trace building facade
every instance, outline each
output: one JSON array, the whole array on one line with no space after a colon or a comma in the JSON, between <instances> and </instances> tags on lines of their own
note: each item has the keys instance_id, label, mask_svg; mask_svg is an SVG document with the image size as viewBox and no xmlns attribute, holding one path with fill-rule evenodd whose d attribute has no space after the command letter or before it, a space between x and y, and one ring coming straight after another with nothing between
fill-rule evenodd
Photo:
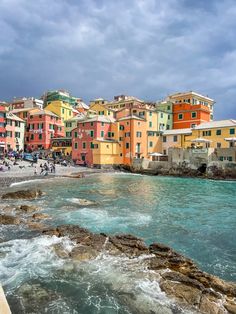
<instances>
[{"instance_id":1,"label":"building facade","mask_svg":"<svg viewBox=\"0 0 236 314\"><path fill-rule=\"evenodd\" d=\"M25 122L17 116L10 112L6 112L6 141L5 146L7 151L13 150L15 151L19 151L24 150L24 144L25 126Z\"/></svg>"}]
</instances>

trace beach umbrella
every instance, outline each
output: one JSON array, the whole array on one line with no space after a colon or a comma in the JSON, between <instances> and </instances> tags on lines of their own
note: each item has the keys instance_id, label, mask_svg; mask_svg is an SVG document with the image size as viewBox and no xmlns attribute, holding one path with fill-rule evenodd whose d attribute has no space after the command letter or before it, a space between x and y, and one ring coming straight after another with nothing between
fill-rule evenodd
<instances>
[{"instance_id":1,"label":"beach umbrella","mask_svg":"<svg viewBox=\"0 0 236 314\"><path fill-rule=\"evenodd\" d=\"M223 140L231 142L236 142L236 137L231 137L233 138L226 138Z\"/></svg>"},{"instance_id":2,"label":"beach umbrella","mask_svg":"<svg viewBox=\"0 0 236 314\"><path fill-rule=\"evenodd\" d=\"M191 140L191 142L198 143L209 143L213 141L207 139L201 138L197 138L193 140Z\"/></svg>"}]
</instances>

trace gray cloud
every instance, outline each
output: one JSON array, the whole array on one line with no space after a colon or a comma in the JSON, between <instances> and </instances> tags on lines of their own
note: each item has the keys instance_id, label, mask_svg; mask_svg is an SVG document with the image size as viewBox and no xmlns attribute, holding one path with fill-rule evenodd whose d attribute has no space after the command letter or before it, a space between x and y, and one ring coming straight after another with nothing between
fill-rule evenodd
<instances>
[{"instance_id":1,"label":"gray cloud","mask_svg":"<svg viewBox=\"0 0 236 314\"><path fill-rule=\"evenodd\" d=\"M87 101L95 97L102 97L110 99L116 94L125 93L149 100L156 100L176 91L194 90L208 95L216 100L216 119L236 118L235 100L236 96L236 45L235 40L236 18L236 3L232 0L197 0L128 0L79 0L40 0L36 1L20 0L0 0L0 98L10 99L14 96L40 96L46 89L66 88L75 95L83 98Z\"/></svg>"}]
</instances>

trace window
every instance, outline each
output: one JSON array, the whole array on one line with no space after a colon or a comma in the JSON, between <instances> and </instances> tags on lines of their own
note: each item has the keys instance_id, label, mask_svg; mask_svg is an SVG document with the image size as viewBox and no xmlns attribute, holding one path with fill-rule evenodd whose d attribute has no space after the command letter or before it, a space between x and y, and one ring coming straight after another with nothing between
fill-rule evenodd
<instances>
[{"instance_id":1,"label":"window","mask_svg":"<svg viewBox=\"0 0 236 314\"><path fill-rule=\"evenodd\" d=\"M167 106L167 110L170 110L171 109L170 106Z\"/></svg>"},{"instance_id":2,"label":"window","mask_svg":"<svg viewBox=\"0 0 236 314\"><path fill-rule=\"evenodd\" d=\"M119 141L123 141L123 137L119 137Z\"/></svg>"},{"instance_id":3,"label":"window","mask_svg":"<svg viewBox=\"0 0 236 314\"><path fill-rule=\"evenodd\" d=\"M30 124L30 129L33 130L34 128L34 124Z\"/></svg>"},{"instance_id":4,"label":"window","mask_svg":"<svg viewBox=\"0 0 236 314\"><path fill-rule=\"evenodd\" d=\"M92 123L91 121L90 126L93 126L93 122Z\"/></svg>"},{"instance_id":5,"label":"window","mask_svg":"<svg viewBox=\"0 0 236 314\"><path fill-rule=\"evenodd\" d=\"M178 114L178 120L183 120L183 114Z\"/></svg>"},{"instance_id":6,"label":"window","mask_svg":"<svg viewBox=\"0 0 236 314\"><path fill-rule=\"evenodd\" d=\"M66 132L66 137L71 137L71 132Z\"/></svg>"},{"instance_id":7,"label":"window","mask_svg":"<svg viewBox=\"0 0 236 314\"><path fill-rule=\"evenodd\" d=\"M217 148L221 148L221 143L218 142L217 144Z\"/></svg>"},{"instance_id":8,"label":"window","mask_svg":"<svg viewBox=\"0 0 236 314\"><path fill-rule=\"evenodd\" d=\"M178 140L178 139L177 135L174 135L173 138L173 142L177 142Z\"/></svg>"},{"instance_id":9,"label":"window","mask_svg":"<svg viewBox=\"0 0 236 314\"><path fill-rule=\"evenodd\" d=\"M167 142L167 140L166 136L163 136L163 142Z\"/></svg>"},{"instance_id":10,"label":"window","mask_svg":"<svg viewBox=\"0 0 236 314\"><path fill-rule=\"evenodd\" d=\"M78 149L78 143L76 141L74 144L74 148L77 149Z\"/></svg>"},{"instance_id":11,"label":"window","mask_svg":"<svg viewBox=\"0 0 236 314\"><path fill-rule=\"evenodd\" d=\"M136 132L136 137L142 137L142 132Z\"/></svg>"},{"instance_id":12,"label":"window","mask_svg":"<svg viewBox=\"0 0 236 314\"><path fill-rule=\"evenodd\" d=\"M153 147L153 142L151 140L149 143L149 147Z\"/></svg>"},{"instance_id":13,"label":"window","mask_svg":"<svg viewBox=\"0 0 236 314\"><path fill-rule=\"evenodd\" d=\"M122 157L122 153L120 153L120 157Z\"/></svg>"},{"instance_id":14,"label":"window","mask_svg":"<svg viewBox=\"0 0 236 314\"><path fill-rule=\"evenodd\" d=\"M27 118L27 112L23 112L23 118Z\"/></svg>"},{"instance_id":15,"label":"window","mask_svg":"<svg viewBox=\"0 0 236 314\"><path fill-rule=\"evenodd\" d=\"M74 137L77 138L78 136L78 134L75 130L74 135Z\"/></svg>"},{"instance_id":16,"label":"window","mask_svg":"<svg viewBox=\"0 0 236 314\"><path fill-rule=\"evenodd\" d=\"M168 114L168 120L170 120L170 114Z\"/></svg>"},{"instance_id":17,"label":"window","mask_svg":"<svg viewBox=\"0 0 236 314\"><path fill-rule=\"evenodd\" d=\"M216 130L216 135L221 135L221 130Z\"/></svg>"},{"instance_id":18,"label":"window","mask_svg":"<svg viewBox=\"0 0 236 314\"><path fill-rule=\"evenodd\" d=\"M196 118L197 117L197 113L196 112L192 112L191 115L192 118Z\"/></svg>"},{"instance_id":19,"label":"window","mask_svg":"<svg viewBox=\"0 0 236 314\"><path fill-rule=\"evenodd\" d=\"M82 123L83 128L85 125L85 123Z\"/></svg>"},{"instance_id":20,"label":"window","mask_svg":"<svg viewBox=\"0 0 236 314\"><path fill-rule=\"evenodd\" d=\"M162 114L161 112L160 117L163 118L163 113Z\"/></svg>"},{"instance_id":21,"label":"window","mask_svg":"<svg viewBox=\"0 0 236 314\"><path fill-rule=\"evenodd\" d=\"M149 116L152 116L152 112L149 112Z\"/></svg>"},{"instance_id":22,"label":"window","mask_svg":"<svg viewBox=\"0 0 236 314\"><path fill-rule=\"evenodd\" d=\"M101 137L104 137L104 131L101 131Z\"/></svg>"},{"instance_id":23,"label":"window","mask_svg":"<svg viewBox=\"0 0 236 314\"><path fill-rule=\"evenodd\" d=\"M82 144L82 148L85 149L86 149L86 142L83 142Z\"/></svg>"},{"instance_id":24,"label":"window","mask_svg":"<svg viewBox=\"0 0 236 314\"><path fill-rule=\"evenodd\" d=\"M93 149L94 147L94 145L92 141L90 144L90 148Z\"/></svg>"},{"instance_id":25,"label":"window","mask_svg":"<svg viewBox=\"0 0 236 314\"><path fill-rule=\"evenodd\" d=\"M195 128L196 126L196 124L191 124L191 128Z\"/></svg>"},{"instance_id":26,"label":"window","mask_svg":"<svg viewBox=\"0 0 236 314\"><path fill-rule=\"evenodd\" d=\"M125 137L130 137L130 132L126 132L125 135Z\"/></svg>"},{"instance_id":27,"label":"window","mask_svg":"<svg viewBox=\"0 0 236 314\"><path fill-rule=\"evenodd\" d=\"M38 123L38 129L43 129L43 123Z\"/></svg>"},{"instance_id":28,"label":"window","mask_svg":"<svg viewBox=\"0 0 236 314\"><path fill-rule=\"evenodd\" d=\"M163 150L163 154L166 155L167 155L167 151L165 150Z\"/></svg>"},{"instance_id":29,"label":"window","mask_svg":"<svg viewBox=\"0 0 236 314\"><path fill-rule=\"evenodd\" d=\"M232 156L230 156L226 159L228 159L228 161L232 162L233 160Z\"/></svg>"},{"instance_id":30,"label":"window","mask_svg":"<svg viewBox=\"0 0 236 314\"><path fill-rule=\"evenodd\" d=\"M42 140L43 137L42 134L39 134L38 138L40 139L38 140Z\"/></svg>"},{"instance_id":31,"label":"window","mask_svg":"<svg viewBox=\"0 0 236 314\"><path fill-rule=\"evenodd\" d=\"M126 125L129 125L129 122L126 122Z\"/></svg>"},{"instance_id":32,"label":"window","mask_svg":"<svg viewBox=\"0 0 236 314\"><path fill-rule=\"evenodd\" d=\"M101 126L104 126L104 122L103 123L102 121Z\"/></svg>"},{"instance_id":33,"label":"window","mask_svg":"<svg viewBox=\"0 0 236 314\"><path fill-rule=\"evenodd\" d=\"M235 130L236 129L232 128L230 130L230 135L234 135L235 134Z\"/></svg>"},{"instance_id":34,"label":"window","mask_svg":"<svg viewBox=\"0 0 236 314\"><path fill-rule=\"evenodd\" d=\"M126 143L126 149L129 149L129 143Z\"/></svg>"},{"instance_id":35,"label":"window","mask_svg":"<svg viewBox=\"0 0 236 314\"><path fill-rule=\"evenodd\" d=\"M63 115L65 111L63 107L62 109L62 113Z\"/></svg>"},{"instance_id":36,"label":"window","mask_svg":"<svg viewBox=\"0 0 236 314\"><path fill-rule=\"evenodd\" d=\"M152 127L152 122L150 121L149 123L149 127Z\"/></svg>"},{"instance_id":37,"label":"window","mask_svg":"<svg viewBox=\"0 0 236 314\"><path fill-rule=\"evenodd\" d=\"M15 132L15 138L20 138L20 132Z\"/></svg>"},{"instance_id":38,"label":"window","mask_svg":"<svg viewBox=\"0 0 236 314\"><path fill-rule=\"evenodd\" d=\"M34 140L34 136L35 135L31 134L30 139L33 140Z\"/></svg>"},{"instance_id":39,"label":"window","mask_svg":"<svg viewBox=\"0 0 236 314\"><path fill-rule=\"evenodd\" d=\"M119 129L122 130L124 130L124 126L122 125L120 125Z\"/></svg>"},{"instance_id":40,"label":"window","mask_svg":"<svg viewBox=\"0 0 236 314\"><path fill-rule=\"evenodd\" d=\"M110 111L108 111L108 115L110 115Z\"/></svg>"},{"instance_id":41,"label":"window","mask_svg":"<svg viewBox=\"0 0 236 314\"><path fill-rule=\"evenodd\" d=\"M90 132L90 137L94 137L94 131L92 129Z\"/></svg>"},{"instance_id":42,"label":"window","mask_svg":"<svg viewBox=\"0 0 236 314\"><path fill-rule=\"evenodd\" d=\"M203 133L203 136L211 136L211 131L203 131L202 135Z\"/></svg>"}]
</instances>

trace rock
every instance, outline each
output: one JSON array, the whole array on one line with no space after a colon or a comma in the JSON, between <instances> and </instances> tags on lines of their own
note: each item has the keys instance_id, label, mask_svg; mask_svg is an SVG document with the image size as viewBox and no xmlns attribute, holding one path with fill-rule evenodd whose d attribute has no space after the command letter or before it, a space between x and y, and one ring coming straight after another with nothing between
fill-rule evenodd
<instances>
[{"instance_id":1,"label":"rock","mask_svg":"<svg viewBox=\"0 0 236 314\"><path fill-rule=\"evenodd\" d=\"M29 213L40 210L41 209L37 207L32 205L21 205L16 207L16 211L24 213Z\"/></svg>"},{"instance_id":2,"label":"rock","mask_svg":"<svg viewBox=\"0 0 236 314\"><path fill-rule=\"evenodd\" d=\"M2 194L2 199L34 199L43 195L42 191L41 190L33 189L31 190L21 190L13 192L9 192L3 195Z\"/></svg>"},{"instance_id":3,"label":"rock","mask_svg":"<svg viewBox=\"0 0 236 314\"><path fill-rule=\"evenodd\" d=\"M180 301L181 303L188 304L194 307L198 305L201 299L201 290L183 283L168 281L170 280L165 281L161 280L160 285L161 289L169 296L174 297Z\"/></svg>"},{"instance_id":4,"label":"rock","mask_svg":"<svg viewBox=\"0 0 236 314\"><path fill-rule=\"evenodd\" d=\"M113 246L121 252L128 256L132 257L141 255L142 254L146 254L149 252L147 247L143 241L143 240L134 236L128 234L124 234L122 235L110 236L109 238L109 242L113 244Z\"/></svg>"},{"instance_id":5,"label":"rock","mask_svg":"<svg viewBox=\"0 0 236 314\"><path fill-rule=\"evenodd\" d=\"M0 214L0 224L7 225L19 225L21 221L20 220L19 218L14 216L8 215Z\"/></svg>"},{"instance_id":6,"label":"rock","mask_svg":"<svg viewBox=\"0 0 236 314\"><path fill-rule=\"evenodd\" d=\"M78 205L82 207L87 206L93 206L97 205L96 202L90 200L79 198L73 198L69 200L71 201L71 202Z\"/></svg>"},{"instance_id":7,"label":"rock","mask_svg":"<svg viewBox=\"0 0 236 314\"><path fill-rule=\"evenodd\" d=\"M41 231L47 228L47 226L43 224L35 222L27 222L27 225L30 229L37 230Z\"/></svg>"},{"instance_id":8,"label":"rock","mask_svg":"<svg viewBox=\"0 0 236 314\"><path fill-rule=\"evenodd\" d=\"M15 207L13 206L8 205L6 206L1 210L5 213L12 213L15 209Z\"/></svg>"},{"instance_id":9,"label":"rock","mask_svg":"<svg viewBox=\"0 0 236 314\"><path fill-rule=\"evenodd\" d=\"M232 300L227 300L227 301L224 305L224 306L228 312L232 314L236 314L236 303Z\"/></svg>"},{"instance_id":10,"label":"rock","mask_svg":"<svg viewBox=\"0 0 236 314\"><path fill-rule=\"evenodd\" d=\"M35 220L39 220L51 218L50 217L48 214L42 213L36 213L32 215L32 219Z\"/></svg>"},{"instance_id":11,"label":"rock","mask_svg":"<svg viewBox=\"0 0 236 314\"><path fill-rule=\"evenodd\" d=\"M236 289L236 285L233 283L226 282L215 276L206 273L200 270L192 260L176 252L171 248L165 245L159 243L155 243L147 247L142 239L129 234L125 234L110 236L106 234L95 234L84 228L74 225L63 225L55 228L44 230L42 234L53 235L60 237L66 236L75 242L75 246L70 253L66 252L59 244L54 247L57 254L63 258L70 257L73 261L80 262L87 261L95 258L100 254L105 251L112 255L121 255L125 254L128 258L134 258L142 255L146 257L139 260L140 266L152 270L153 280L160 280L160 287L169 297L174 298L178 308L178 306L203 313L218 314L226 314L226 310L231 313L235 313L236 301L235 303ZM139 274L146 279L146 272ZM155 308L151 313L159 313ZM133 305L135 300L131 300Z\"/></svg>"}]
</instances>

